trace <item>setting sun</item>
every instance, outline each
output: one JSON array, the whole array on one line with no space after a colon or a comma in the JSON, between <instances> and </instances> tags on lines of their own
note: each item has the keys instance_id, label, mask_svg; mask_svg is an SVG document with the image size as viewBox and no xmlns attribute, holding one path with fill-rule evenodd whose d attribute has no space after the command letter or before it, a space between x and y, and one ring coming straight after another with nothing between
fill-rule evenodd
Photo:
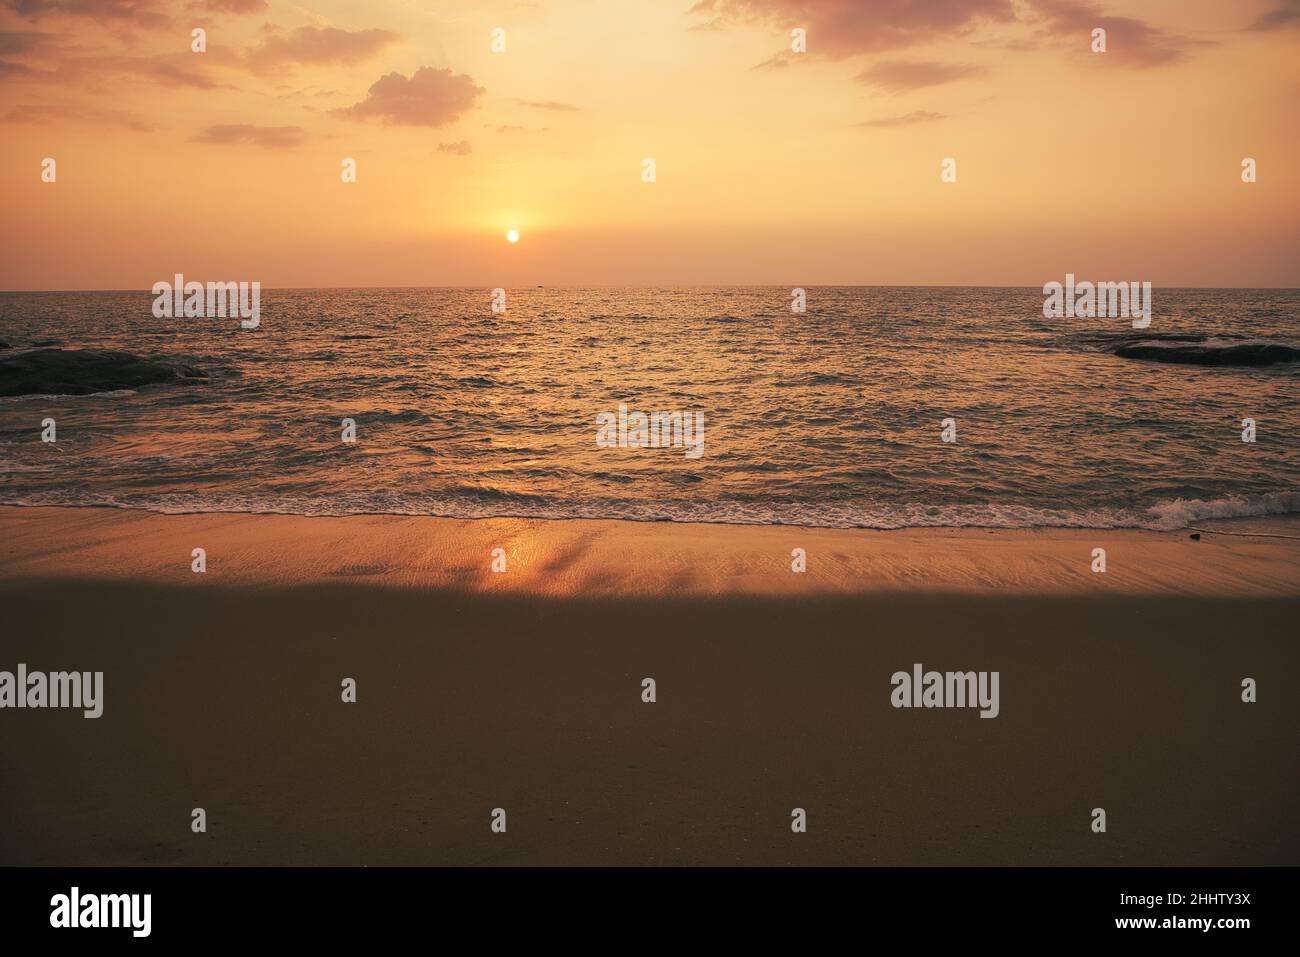
<instances>
[{"instance_id":1,"label":"setting sun","mask_svg":"<svg viewBox=\"0 0 1300 957\"><path fill-rule=\"evenodd\" d=\"M507 232L506 237L509 243L517 243L520 237L517 230L512 229Z\"/></svg>"}]
</instances>

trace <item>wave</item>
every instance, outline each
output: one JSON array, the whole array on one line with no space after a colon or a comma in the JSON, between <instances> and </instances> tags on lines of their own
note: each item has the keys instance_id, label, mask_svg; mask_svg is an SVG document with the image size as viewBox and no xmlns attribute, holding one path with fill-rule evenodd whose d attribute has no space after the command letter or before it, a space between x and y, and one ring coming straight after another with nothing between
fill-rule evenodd
<instances>
[{"instance_id":1,"label":"wave","mask_svg":"<svg viewBox=\"0 0 1300 957\"><path fill-rule=\"evenodd\" d=\"M488 376L477 375L475 376L459 377L454 380L456 385L474 388L501 388L505 387L505 383L497 381Z\"/></svg>"},{"instance_id":2,"label":"wave","mask_svg":"<svg viewBox=\"0 0 1300 957\"><path fill-rule=\"evenodd\" d=\"M108 391L85 393L29 394L18 395L0 396L0 405L32 400L49 401L54 400L100 398L123 398L136 395L136 390L130 389L117 389Z\"/></svg>"},{"instance_id":3,"label":"wave","mask_svg":"<svg viewBox=\"0 0 1300 957\"><path fill-rule=\"evenodd\" d=\"M1232 496L1209 500L1189 500L1179 499L1157 504L1148 510L1160 527L1174 529L1186 527L1197 521L1279 515L1300 511L1300 492L1278 492L1255 496Z\"/></svg>"},{"instance_id":4,"label":"wave","mask_svg":"<svg viewBox=\"0 0 1300 957\"><path fill-rule=\"evenodd\" d=\"M1300 493L1290 491L1204 500L1169 499L1146 507L1055 508L992 503L955 505L897 504L788 503L778 507L735 502L707 503L621 500L555 501L539 496L474 489L472 495L426 497L387 492L359 492L322 496L300 495L291 496L223 495L181 493L157 497L93 495L74 490L0 499L0 505L27 507L108 507L171 514L233 513L298 515L303 516L394 515L468 519L505 518L552 520L577 519L894 530L912 528L1049 528L1178 530L1206 520L1300 514Z\"/></svg>"}]
</instances>

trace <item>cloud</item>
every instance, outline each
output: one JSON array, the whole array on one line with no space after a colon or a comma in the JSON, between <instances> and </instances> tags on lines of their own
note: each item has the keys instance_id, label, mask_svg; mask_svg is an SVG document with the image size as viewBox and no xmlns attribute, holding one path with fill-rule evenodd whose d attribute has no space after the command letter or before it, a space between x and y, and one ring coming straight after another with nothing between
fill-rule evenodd
<instances>
[{"instance_id":1,"label":"cloud","mask_svg":"<svg viewBox=\"0 0 1300 957\"><path fill-rule=\"evenodd\" d=\"M142 81L153 87L164 86L211 90L220 88L235 89L231 84L219 81L207 67L219 63L219 56L201 57L188 53L174 53L155 56L105 55L78 55L69 51L81 51L87 47L66 44L54 34L31 31L0 32L0 57L20 57L29 62L0 61L0 70L14 76L27 74L45 84L74 85L103 92L113 90L120 79Z\"/></svg>"},{"instance_id":2,"label":"cloud","mask_svg":"<svg viewBox=\"0 0 1300 957\"><path fill-rule=\"evenodd\" d=\"M483 91L467 74L453 74L451 70L420 67L409 79L398 72L389 73L372 84L365 99L351 106L332 111L336 115L360 119L378 117L388 124L438 127L455 121L462 114L472 108Z\"/></svg>"},{"instance_id":3,"label":"cloud","mask_svg":"<svg viewBox=\"0 0 1300 957\"><path fill-rule=\"evenodd\" d=\"M120 127L139 132L151 132L154 128L136 114L119 110L85 111L65 106L49 105L41 106L30 104L20 104L12 108L3 118L3 122L42 124L68 120L86 124L99 124Z\"/></svg>"},{"instance_id":4,"label":"cloud","mask_svg":"<svg viewBox=\"0 0 1300 957\"><path fill-rule=\"evenodd\" d=\"M727 22L756 21L782 29L788 38L790 28L806 28L809 53L839 59L867 53L888 52L969 33L985 21L1008 22L1016 20L1013 0L931 0L908 2L901 0L873 3L832 0L701 0L688 11L690 15L710 17L711 25L718 16Z\"/></svg>"},{"instance_id":5,"label":"cloud","mask_svg":"<svg viewBox=\"0 0 1300 957\"><path fill-rule=\"evenodd\" d=\"M192 66L192 62L201 59L191 54L182 54L171 57L139 57L119 56L87 57L69 61L68 65L74 76L78 76L84 67L97 74L112 73L140 78L153 83L163 83L173 86L209 90L228 85L220 82L203 70Z\"/></svg>"},{"instance_id":6,"label":"cloud","mask_svg":"<svg viewBox=\"0 0 1300 957\"><path fill-rule=\"evenodd\" d=\"M0 31L0 57L9 63L0 62L0 69L13 75L26 74L44 84L80 87L83 91L116 92L124 83L143 83L155 90L159 87L181 87L207 91L237 88L220 78L226 57L216 51L200 56L189 53L188 28L181 43L166 41L168 52L155 55L135 55L131 53L100 53L107 45L101 36L85 37L87 27L79 25L68 32L55 33L32 30Z\"/></svg>"},{"instance_id":7,"label":"cloud","mask_svg":"<svg viewBox=\"0 0 1300 957\"><path fill-rule=\"evenodd\" d=\"M0 31L0 57L6 58L38 52L52 45L53 35L38 31L21 30L17 31ZM0 58L0 75L14 76L33 72L27 65Z\"/></svg>"},{"instance_id":8,"label":"cloud","mask_svg":"<svg viewBox=\"0 0 1300 957\"><path fill-rule=\"evenodd\" d=\"M883 128L890 128L914 125L947 119L947 115L928 111L915 111L910 113L896 116L867 121L857 124L861 127L878 129Z\"/></svg>"},{"instance_id":9,"label":"cloud","mask_svg":"<svg viewBox=\"0 0 1300 957\"><path fill-rule=\"evenodd\" d=\"M400 39L399 35L390 31L375 29L349 31L331 27L304 26L286 35L273 34L265 37L260 44L248 51L247 59L255 68L264 69L290 65L354 64L374 55L384 48Z\"/></svg>"},{"instance_id":10,"label":"cloud","mask_svg":"<svg viewBox=\"0 0 1300 957\"><path fill-rule=\"evenodd\" d=\"M784 51L775 55L767 60L755 65L751 70L762 71L772 71L787 68L796 55L791 51Z\"/></svg>"},{"instance_id":11,"label":"cloud","mask_svg":"<svg viewBox=\"0 0 1300 957\"><path fill-rule=\"evenodd\" d=\"M305 143L307 139L306 130L297 126L267 127L244 124L210 126L196 134L192 139L196 142L221 145L240 144L250 144L273 149L292 149Z\"/></svg>"},{"instance_id":12,"label":"cloud","mask_svg":"<svg viewBox=\"0 0 1300 957\"><path fill-rule=\"evenodd\" d=\"M44 47L48 47L54 39L54 35L39 31L22 30L18 31L0 31L0 56L8 56L36 51Z\"/></svg>"},{"instance_id":13,"label":"cloud","mask_svg":"<svg viewBox=\"0 0 1300 957\"><path fill-rule=\"evenodd\" d=\"M988 72L982 67L970 65L915 61L893 61L874 64L857 76L860 82L895 92L918 89L947 83L966 77L978 76Z\"/></svg>"},{"instance_id":14,"label":"cloud","mask_svg":"<svg viewBox=\"0 0 1300 957\"><path fill-rule=\"evenodd\" d=\"M1292 27L1300 27L1300 0L1283 0L1278 8L1259 16L1247 29L1254 31L1270 31L1276 29Z\"/></svg>"},{"instance_id":15,"label":"cloud","mask_svg":"<svg viewBox=\"0 0 1300 957\"><path fill-rule=\"evenodd\" d=\"M580 108L569 104L555 101L534 101L516 98L512 101L526 107L551 111L568 112L579 111Z\"/></svg>"},{"instance_id":16,"label":"cloud","mask_svg":"<svg viewBox=\"0 0 1300 957\"><path fill-rule=\"evenodd\" d=\"M196 18L203 24L205 14L229 14L238 15L255 13L267 10L266 0L194 0L186 5L172 0L0 0L0 10L7 10L30 22L54 19L80 19L118 31L138 28L156 30L183 28L187 35ZM173 18L172 14L179 16L179 22Z\"/></svg>"},{"instance_id":17,"label":"cloud","mask_svg":"<svg viewBox=\"0 0 1300 957\"><path fill-rule=\"evenodd\" d=\"M472 149L469 141L462 141L451 143L440 143L437 148L437 152L449 153L457 155L468 155Z\"/></svg>"},{"instance_id":18,"label":"cloud","mask_svg":"<svg viewBox=\"0 0 1300 957\"><path fill-rule=\"evenodd\" d=\"M267 9L268 5L265 0L204 0L199 6L212 12L239 14L251 14Z\"/></svg>"},{"instance_id":19,"label":"cloud","mask_svg":"<svg viewBox=\"0 0 1300 957\"><path fill-rule=\"evenodd\" d=\"M711 32L718 31L724 28L725 22L723 17L714 17L713 19L690 26L688 30L692 32Z\"/></svg>"},{"instance_id":20,"label":"cloud","mask_svg":"<svg viewBox=\"0 0 1300 957\"><path fill-rule=\"evenodd\" d=\"M1135 68L1148 68L1170 64L1184 59L1192 47L1210 45L1210 41L1199 41L1166 33L1142 21L1131 18L1103 15L1098 5L1070 0L1029 0L1033 11L1044 21L1049 32L1076 41L1080 50L1087 50L1092 30L1099 27L1106 30L1107 44L1106 57L1120 64Z\"/></svg>"},{"instance_id":21,"label":"cloud","mask_svg":"<svg viewBox=\"0 0 1300 957\"><path fill-rule=\"evenodd\" d=\"M170 24L170 19L163 11L166 5L165 0L0 0L0 6L30 21L54 17L80 17L98 21L123 22L138 26L161 28Z\"/></svg>"}]
</instances>

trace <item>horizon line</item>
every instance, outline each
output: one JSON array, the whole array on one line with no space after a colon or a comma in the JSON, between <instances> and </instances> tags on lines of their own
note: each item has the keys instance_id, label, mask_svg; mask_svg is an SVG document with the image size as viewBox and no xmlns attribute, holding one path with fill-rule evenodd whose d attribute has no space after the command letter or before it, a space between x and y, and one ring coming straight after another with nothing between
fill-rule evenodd
<instances>
[{"instance_id":1,"label":"horizon line","mask_svg":"<svg viewBox=\"0 0 1300 957\"><path fill-rule=\"evenodd\" d=\"M803 285L738 283L608 283L547 285L543 284L527 284L496 286L477 284L453 285L405 285L271 286L258 283L260 288L279 291L388 290L412 289L433 290L549 289L556 290L605 289L792 289L796 288L843 289L995 289L1042 290L1039 285L946 283L807 283ZM144 295L154 295L151 288L137 287L107 288L0 289L0 295L83 293L140 293ZM1157 285L1153 283L1152 288L1168 290L1224 290L1291 291L1300 290L1300 285L1290 286ZM237 282L241 280L208 280L212 282Z\"/></svg>"}]
</instances>

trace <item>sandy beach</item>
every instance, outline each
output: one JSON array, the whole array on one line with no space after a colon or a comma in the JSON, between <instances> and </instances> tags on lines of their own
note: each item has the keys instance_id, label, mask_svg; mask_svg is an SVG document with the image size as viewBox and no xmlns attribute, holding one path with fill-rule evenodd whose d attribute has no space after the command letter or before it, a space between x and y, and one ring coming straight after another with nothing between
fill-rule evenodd
<instances>
[{"instance_id":1,"label":"sandy beach","mask_svg":"<svg viewBox=\"0 0 1300 957\"><path fill-rule=\"evenodd\" d=\"M104 715L92 720L72 710L6 709L3 720L0 864L1300 864L1295 746L1300 720L1294 628L1300 604L1300 523L1288 519L1223 522L1204 532L933 529L896 532L607 522L465 521L379 516L162 515L117 510L0 508L1 667L104 672ZM926 669L999 671L1002 703L995 721L967 708L901 710L890 705L890 675L920 662ZM791 833L791 809L807 810L808 833ZM1092 548L1107 549L1107 573L1090 572ZM806 549L807 573L790 572L791 549ZM1241 702L1242 678L1257 679L1258 702ZM207 810L207 833L190 831L194 807ZM506 809L507 833L490 831L492 809ZM356 679L357 703L341 702L342 679ZM1096 807L1107 809L1107 833L1089 830ZM207 572L191 572L193 548L206 549ZM657 701L642 702L643 678L655 678ZM491 571L492 549L505 549L506 572Z\"/></svg>"},{"instance_id":2,"label":"sandy beach","mask_svg":"<svg viewBox=\"0 0 1300 957\"><path fill-rule=\"evenodd\" d=\"M0 574L7 578L79 577L196 587L268 588L342 583L570 598L637 596L656 598L736 595L803 596L926 591L986 595L1075 595L1300 596L1300 517L1217 521L1204 526L1219 532L1070 529L1002 529L956 528L873 530L617 521L508 519L465 520L379 515L336 517L230 514L163 515L132 510L0 507ZM206 551L206 574L191 573L193 549ZM806 573L792 572L793 549L805 551ZM1106 573L1092 572L1096 547L1106 550ZM505 572L493 572L493 550L504 550Z\"/></svg>"}]
</instances>

